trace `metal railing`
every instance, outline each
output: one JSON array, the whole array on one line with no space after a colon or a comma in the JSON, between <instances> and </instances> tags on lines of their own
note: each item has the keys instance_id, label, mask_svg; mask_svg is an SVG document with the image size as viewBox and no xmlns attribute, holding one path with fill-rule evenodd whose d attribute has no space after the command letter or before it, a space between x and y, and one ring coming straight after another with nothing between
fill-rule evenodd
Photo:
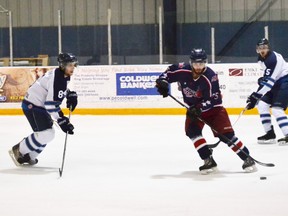
<instances>
[{"instance_id":1,"label":"metal railing","mask_svg":"<svg viewBox=\"0 0 288 216\"><path fill-rule=\"evenodd\" d=\"M9 41L10 57L10 66L13 66L13 38L12 21L12 12L4 8L4 7L0 5L0 13L3 13L7 15L9 20Z\"/></svg>"}]
</instances>

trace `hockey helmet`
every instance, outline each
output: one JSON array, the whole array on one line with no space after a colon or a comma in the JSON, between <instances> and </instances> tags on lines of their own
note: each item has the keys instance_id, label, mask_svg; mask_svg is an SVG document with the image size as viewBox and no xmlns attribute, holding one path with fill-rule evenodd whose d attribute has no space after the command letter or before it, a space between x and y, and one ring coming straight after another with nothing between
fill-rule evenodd
<instances>
[{"instance_id":1,"label":"hockey helmet","mask_svg":"<svg viewBox=\"0 0 288 216\"><path fill-rule=\"evenodd\" d=\"M76 68L78 65L78 61L75 55L74 55L70 53L60 53L58 56L57 60L59 65L59 68L60 66L63 70L65 68L67 64L72 63L76 64L75 65Z\"/></svg>"},{"instance_id":2,"label":"hockey helmet","mask_svg":"<svg viewBox=\"0 0 288 216\"><path fill-rule=\"evenodd\" d=\"M197 62L202 63L206 63L207 61L207 55L204 49L200 48L194 49L196 48L192 49L190 57L190 63L195 63Z\"/></svg>"},{"instance_id":3,"label":"hockey helmet","mask_svg":"<svg viewBox=\"0 0 288 216\"><path fill-rule=\"evenodd\" d=\"M268 39L264 38L260 38L262 39L259 39L256 45L256 51L258 49L262 49L267 48L265 49L270 49L270 45Z\"/></svg>"},{"instance_id":4,"label":"hockey helmet","mask_svg":"<svg viewBox=\"0 0 288 216\"><path fill-rule=\"evenodd\" d=\"M262 38L258 40L257 45L257 46L264 45L269 45L269 43L268 39L264 38Z\"/></svg>"}]
</instances>

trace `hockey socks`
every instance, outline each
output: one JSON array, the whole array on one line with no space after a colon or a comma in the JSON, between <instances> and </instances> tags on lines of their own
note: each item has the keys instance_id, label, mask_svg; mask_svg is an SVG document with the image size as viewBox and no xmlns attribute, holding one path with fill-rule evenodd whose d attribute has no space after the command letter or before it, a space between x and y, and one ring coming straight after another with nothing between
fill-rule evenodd
<instances>
[{"instance_id":1,"label":"hockey socks","mask_svg":"<svg viewBox=\"0 0 288 216\"><path fill-rule=\"evenodd\" d=\"M20 149L21 154L25 155L25 154L29 153L31 159L35 159L43 150L46 146L46 144L42 144L36 139L35 134L36 133L32 133L31 135L25 138L20 142L20 146L19 151Z\"/></svg>"},{"instance_id":2,"label":"hockey socks","mask_svg":"<svg viewBox=\"0 0 288 216\"><path fill-rule=\"evenodd\" d=\"M199 137L191 138L191 139L193 142L195 148L198 152L198 153L202 160L204 160L210 157L211 156L211 152L207 145L207 143L205 139L201 136L197 136Z\"/></svg>"}]
</instances>

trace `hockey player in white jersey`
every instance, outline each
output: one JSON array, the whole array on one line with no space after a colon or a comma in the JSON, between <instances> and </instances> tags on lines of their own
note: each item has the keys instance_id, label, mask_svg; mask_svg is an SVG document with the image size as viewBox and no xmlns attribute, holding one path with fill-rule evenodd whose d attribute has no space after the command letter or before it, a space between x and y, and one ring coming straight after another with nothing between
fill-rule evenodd
<instances>
[{"instance_id":1,"label":"hockey player in white jersey","mask_svg":"<svg viewBox=\"0 0 288 216\"><path fill-rule=\"evenodd\" d=\"M258 90L250 95L247 100L247 108L250 109L254 108L256 104L257 106L261 120L263 126L266 133L265 135L258 137L258 144L271 144L275 143L276 136L274 130L271 120L270 107L273 116L275 117L278 124L284 136L284 138L279 139L278 142L280 145L284 144L288 144L288 120L285 111L287 107L288 101L288 65L283 58L282 55L274 51L270 50L269 40L263 38L258 41L256 48L256 52L258 53L258 61L263 69L264 73L263 77L259 78L258 82L259 86Z\"/></svg>"},{"instance_id":2,"label":"hockey player in white jersey","mask_svg":"<svg viewBox=\"0 0 288 216\"><path fill-rule=\"evenodd\" d=\"M54 118L65 133L73 134L74 127L69 121L69 119L63 115L60 106L65 95L67 99L66 106L73 111L77 105L77 96L76 92L67 90L67 85L78 63L77 59L73 54L67 53L60 53L58 59L59 67L47 72L44 76L39 78L28 90L22 103L22 109L33 130L33 133L14 146L9 152L16 165L20 165L24 164L33 165L38 162L37 156L41 153L47 144L53 140L55 133L53 126L53 120Z\"/></svg>"}]
</instances>

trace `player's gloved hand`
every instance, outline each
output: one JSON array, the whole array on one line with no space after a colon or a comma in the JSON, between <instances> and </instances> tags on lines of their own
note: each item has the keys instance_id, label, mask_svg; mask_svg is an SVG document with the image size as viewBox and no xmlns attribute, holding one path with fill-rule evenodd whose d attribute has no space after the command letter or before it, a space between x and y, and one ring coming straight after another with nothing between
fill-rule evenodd
<instances>
[{"instance_id":1,"label":"player's gloved hand","mask_svg":"<svg viewBox=\"0 0 288 216\"><path fill-rule=\"evenodd\" d=\"M156 86L157 90L161 96L162 95L163 97L167 97L169 92L169 85L167 80L158 78L156 81Z\"/></svg>"},{"instance_id":2,"label":"player's gloved hand","mask_svg":"<svg viewBox=\"0 0 288 216\"><path fill-rule=\"evenodd\" d=\"M192 120L195 120L201 115L202 111L200 107L201 106L193 105L191 106L187 109L187 114L186 112L187 116Z\"/></svg>"},{"instance_id":3,"label":"player's gloved hand","mask_svg":"<svg viewBox=\"0 0 288 216\"><path fill-rule=\"evenodd\" d=\"M74 135L73 129L74 131L74 126L72 125L67 117L64 116L62 117L57 120L58 124L62 130L64 132L72 135L73 133Z\"/></svg>"},{"instance_id":4,"label":"player's gloved hand","mask_svg":"<svg viewBox=\"0 0 288 216\"><path fill-rule=\"evenodd\" d=\"M73 112L77 105L78 103L78 99L77 101L78 96L76 92L74 91L67 91L66 99L67 98L66 104L67 106L65 107L70 108L71 106L71 111Z\"/></svg>"},{"instance_id":5,"label":"player's gloved hand","mask_svg":"<svg viewBox=\"0 0 288 216\"><path fill-rule=\"evenodd\" d=\"M247 104L247 106L246 106L248 110L253 109L256 105L258 101L262 96L262 95L255 92L253 92L248 98L246 102Z\"/></svg>"}]
</instances>

